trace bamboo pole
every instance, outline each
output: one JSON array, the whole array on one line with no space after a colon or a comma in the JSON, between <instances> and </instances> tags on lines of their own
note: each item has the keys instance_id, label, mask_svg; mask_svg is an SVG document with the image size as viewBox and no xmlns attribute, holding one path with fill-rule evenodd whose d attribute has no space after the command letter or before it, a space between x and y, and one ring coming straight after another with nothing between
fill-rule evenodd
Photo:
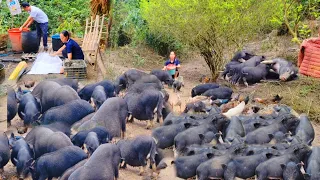
<instances>
[{"instance_id":1,"label":"bamboo pole","mask_svg":"<svg viewBox=\"0 0 320 180\"><path fill-rule=\"evenodd\" d=\"M98 50L99 58L97 58L97 63L99 67L103 77L104 78L107 73L106 69L103 63L102 58L101 52L98 47Z\"/></svg>"},{"instance_id":2,"label":"bamboo pole","mask_svg":"<svg viewBox=\"0 0 320 180\"><path fill-rule=\"evenodd\" d=\"M88 28L89 20L90 19L86 18L86 22L85 33L82 45L82 49L85 49L85 45L88 37Z\"/></svg>"},{"instance_id":3,"label":"bamboo pole","mask_svg":"<svg viewBox=\"0 0 320 180\"><path fill-rule=\"evenodd\" d=\"M90 27L89 31L87 35L88 35L86 42L84 42L85 44L85 48L83 49L87 50L89 48L89 44L91 40L92 36L92 29L93 25L92 27L93 23L93 18L91 15Z\"/></svg>"},{"instance_id":4,"label":"bamboo pole","mask_svg":"<svg viewBox=\"0 0 320 180\"><path fill-rule=\"evenodd\" d=\"M104 18L105 18L105 15L102 16L102 18L101 18L100 32L99 32L99 38L98 38L98 41L101 39L101 36L102 36L103 24L104 24ZM100 43L98 42L98 43Z\"/></svg>"},{"instance_id":5,"label":"bamboo pole","mask_svg":"<svg viewBox=\"0 0 320 180\"><path fill-rule=\"evenodd\" d=\"M97 27L99 22L99 18L97 14L94 25L94 27L92 32L92 36L89 43L89 48L90 50L94 49L94 45L96 41L96 37Z\"/></svg>"}]
</instances>

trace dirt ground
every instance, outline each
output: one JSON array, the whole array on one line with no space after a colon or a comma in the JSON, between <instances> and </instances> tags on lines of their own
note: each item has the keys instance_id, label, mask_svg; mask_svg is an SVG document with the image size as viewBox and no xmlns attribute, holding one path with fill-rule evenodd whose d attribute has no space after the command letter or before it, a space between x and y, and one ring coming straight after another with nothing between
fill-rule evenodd
<instances>
[{"instance_id":1,"label":"dirt ground","mask_svg":"<svg viewBox=\"0 0 320 180\"><path fill-rule=\"evenodd\" d=\"M192 59L182 64L180 75L183 76L185 87L179 92L182 102L182 111L186 102L190 96L191 89L196 85L199 84L199 78L203 75L209 75L209 69L201 57L197 56ZM120 56L119 53L112 53L110 52L104 55L106 60L105 62L108 72L108 79L113 79L126 70L132 67L136 67L135 64L125 63L126 60L129 61L126 57ZM15 127L19 127L23 124L17 115L12 122L13 126L8 129L5 121L6 119L6 96L0 96L0 129L7 132L8 136L12 132L16 132ZM132 123L127 123L127 138L133 138L139 135L151 135L152 130L145 130L146 122L138 121L137 120ZM166 161L168 165L166 169L161 171L158 179L163 180L171 180L180 179L175 177L175 171L171 163L173 159L173 153L172 149L166 149L165 152ZM149 169L148 174L139 177L139 168L129 167L126 170L120 169L120 180L124 180L130 178L130 180L135 180L150 179L152 178L148 175L151 171ZM101 75L95 71L94 71L92 67L88 66L88 79L85 81L80 81L80 84L83 85L97 81L102 80ZM259 96L255 90L264 85L256 85L247 88L241 87L234 87L234 91L250 95L250 97ZM45 76L25 75L17 84L21 86L23 85L23 81L30 80L34 80L38 82L44 79L50 78L63 77L60 75L49 75ZM14 180L19 179L15 176L16 170L10 161L9 164L4 167L4 179ZM162 68L161 57L154 57L156 62L147 67L141 67L142 70L149 71L154 68ZM314 142L315 147L320 144L320 139L318 138L320 134L320 128L318 124L314 124L316 135ZM15 63L7 63L6 74L8 77L15 67ZM167 89L171 97L176 97L176 95L172 89ZM174 107L175 112L179 113L180 109L179 107ZM160 126L156 123L156 127ZM222 80L221 83L225 83Z\"/></svg>"}]
</instances>

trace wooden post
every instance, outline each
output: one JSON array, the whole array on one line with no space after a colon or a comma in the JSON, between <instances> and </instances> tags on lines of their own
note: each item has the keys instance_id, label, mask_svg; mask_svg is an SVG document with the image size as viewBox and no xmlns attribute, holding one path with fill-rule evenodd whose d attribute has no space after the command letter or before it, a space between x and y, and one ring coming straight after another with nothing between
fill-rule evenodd
<instances>
[{"instance_id":1,"label":"wooden post","mask_svg":"<svg viewBox=\"0 0 320 180\"><path fill-rule=\"evenodd\" d=\"M93 17L91 16L90 28L89 31L87 35L88 37L87 36L87 40L88 41L84 42L85 46L84 48L86 51L89 47L89 44L91 40L92 36L92 32L93 22Z\"/></svg>"},{"instance_id":2,"label":"wooden post","mask_svg":"<svg viewBox=\"0 0 320 180\"><path fill-rule=\"evenodd\" d=\"M97 58L97 63L99 67L103 77L104 78L107 73L106 69L103 63L102 58L101 52L99 48L98 49L99 58Z\"/></svg>"},{"instance_id":3,"label":"wooden post","mask_svg":"<svg viewBox=\"0 0 320 180\"><path fill-rule=\"evenodd\" d=\"M82 45L82 47L81 45L82 49L85 49L85 45L88 37L88 28L89 20L90 19L86 18L86 22L85 33Z\"/></svg>"}]
</instances>

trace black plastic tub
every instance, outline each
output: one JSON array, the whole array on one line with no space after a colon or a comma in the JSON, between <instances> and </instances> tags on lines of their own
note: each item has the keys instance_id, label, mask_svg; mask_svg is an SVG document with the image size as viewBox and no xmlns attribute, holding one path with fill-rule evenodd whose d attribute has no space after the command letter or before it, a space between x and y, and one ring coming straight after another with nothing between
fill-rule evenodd
<instances>
[{"instance_id":1,"label":"black plastic tub","mask_svg":"<svg viewBox=\"0 0 320 180\"><path fill-rule=\"evenodd\" d=\"M5 65L2 63L0 63L0 85L5 79Z\"/></svg>"},{"instance_id":2,"label":"black plastic tub","mask_svg":"<svg viewBox=\"0 0 320 180\"><path fill-rule=\"evenodd\" d=\"M22 48L24 53L37 53L39 49L40 42L37 35L37 31L32 31L30 32L22 32Z\"/></svg>"},{"instance_id":3,"label":"black plastic tub","mask_svg":"<svg viewBox=\"0 0 320 180\"><path fill-rule=\"evenodd\" d=\"M60 35L58 34L56 34L52 36L52 47L53 51L58 51L63 45L62 41L60 39Z\"/></svg>"}]
</instances>

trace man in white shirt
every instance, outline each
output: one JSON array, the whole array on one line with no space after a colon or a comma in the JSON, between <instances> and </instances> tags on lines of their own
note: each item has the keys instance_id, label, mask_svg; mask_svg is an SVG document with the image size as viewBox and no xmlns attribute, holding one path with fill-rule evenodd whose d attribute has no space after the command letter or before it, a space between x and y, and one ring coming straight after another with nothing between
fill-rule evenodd
<instances>
[{"instance_id":1,"label":"man in white shirt","mask_svg":"<svg viewBox=\"0 0 320 180\"><path fill-rule=\"evenodd\" d=\"M40 9L39 8L34 6L30 6L29 3L25 2L24 1L21 5L25 11L27 11L30 15L23 25L20 28L20 32L24 27L28 28L35 20L37 22L36 27L39 41L40 41L42 35L43 39L43 44L45 52L47 49L48 51L47 40L48 22L48 18L46 14Z\"/></svg>"}]
</instances>

